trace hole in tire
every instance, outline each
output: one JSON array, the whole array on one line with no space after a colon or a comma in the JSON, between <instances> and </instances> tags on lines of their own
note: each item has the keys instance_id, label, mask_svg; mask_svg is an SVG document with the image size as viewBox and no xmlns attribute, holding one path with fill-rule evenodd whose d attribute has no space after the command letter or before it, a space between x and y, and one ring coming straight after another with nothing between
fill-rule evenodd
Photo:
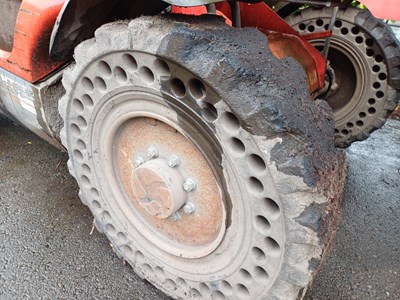
<instances>
[{"instance_id":1,"label":"hole in tire","mask_svg":"<svg viewBox=\"0 0 400 300\"><path fill-rule=\"evenodd\" d=\"M107 86L104 80L100 77L96 77L95 80L94 84L96 88L97 89L103 93L107 91Z\"/></svg>"},{"instance_id":2,"label":"hole in tire","mask_svg":"<svg viewBox=\"0 0 400 300\"><path fill-rule=\"evenodd\" d=\"M254 274L255 272L255 278L260 281L267 281L269 280L269 276L265 269L259 266L258 265L255 269Z\"/></svg>"},{"instance_id":3,"label":"hole in tire","mask_svg":"<svg viewBox=\"0 0 400 300\"><path fill-rule=\"evenodd\" d=\"M122 61L124 68L125 66L127 70L131 72L135 72L138 68L137 62L135 58L132 55L128 54L124 54L122 57Z\"/></svg>"},{"instance_id":4,"label":"hole in tire","mask_svg":"<svg viewBox=\"0 0 400 300\"><path fill-rule=\"evenodd\" d=\"M240 276L245 280L249 280L248 281L252 279L252 277L250 273L249 271L248 273L248 271L244 269L240 269L239 272Z\"/></svg>"},{"instance_id":5,"label":"hole in tire","mask_svg":"<svg viewBox=\"0 0 400 300\"><path fill-rule=\"evenodd\" d=\"M84 159L82 152L77 149L76 148L73 152L73 154L74 160L75 160L80 163L82 163Z\"/></svg>"},{"instance_id":6,"label":"hole in tire","mask_svg":"<svg viewBox=\"0 0 400 300\"><path fill-rule=\"evenodd\" d=\"M72 102L72 109L73 109L78 113L83 113L84 109L84 106L82 102L78 99L74 99Z\"/></svg>"},{"instance_id":7,"label":"hole in tire","mask_svg":"<svg viewBox=\"0 0 400 300\"><path fill-rule=\"evenodd\" d=\"M111 76L112 72L111 68L108 63L104 61L100 61L98 64L98 68L101 74L107 76L105 77Z\"/></svg>"},{"instance_id":8,"label":"hole in tire","mask_svg":"<svg viewBox=\"0 0 400 300\"><path fill-rule=\"evenodd\" d=\"M196 79L192 79L189 81L188 88L189 86L189 91L191 95L195 100L199 100L203 98L206 94L206 89L204 85L200 80Z\"/></svg>"},{"instance_id":9,"label":"hole in tire","mask_svg":"<svg viewBox=\"0 0 400 300\"><path fill-rule=\"evenodd\" d=\"M342 27L342 21L340 20L336 20L334 24L334 26L338 28Z\"/></svg>"},{"instance_id":10,"label":"hole in tire","mask_svg":"<svg viewBox=\"0 0 400 300\"><path fill-rule=\"evenodd\" d=\"M365 42L368 47L372 47L374 45L374 41L370 38L367 38Z\"/></svg>"},{"instance_id":11,"label":"hole in tire","mask_svg":"<svg viewBox=\"0 0 400 300\"><path fill-rule=\"evenodd\" d=\"M373 88L375 89L379 89L381 86L382 85L378 82L374 82L373 84Z\"/></svg>"},{"instance_id":12,"label":"hole in tire","mask_svg":"<svg viewBox=\"0 0 400 300\"><path fill-rule=\"evenodd\" d=\"M239 131L240 127L240 123L238 119L237 119L235 115L229 112L225 112L222 119L222 124L224 128L228 131L232 133L236 133Z\"/></svg>"},{"instance_id":13,"label":"hole in tire","mask_svg":"<svg viewBox=\"0 0 400 300\"><path fill-rule=\"evenodd\" d=\"M88 77L84 77L81 81L82 87L83 85L84 90L91 92L94 90L94 85L93 83Z\"/></svg>"},{"instance_id":14,"label":"hole in tire","mask_svg":"<svg viewBox=\"0 0 400 300\"><path fill-rule=\"evenodd\" d=\"M218 117L218 114L217 109L211 104L206 102L202 104L203 108L202 106L201 113L202 115L205 120L211 123L215 121Z\"/></svg>"},{"instance_id":15,"label":"hole in tire","mask_svg":"<svg viewBox=\"0 0 400 300\"><path fill-rule=\"evenodd\" d=\"M278 217L280 213L280 209L277 203L273 200L269 198L264 198L262 201L262 208L264 212L273 217Z\"/></svg>"},{"instance_id":16,"label":"hole in tire","mask_svg":"<svg viewBox=\"0 0 400 300\"><path fill-rule=\"evenodd\" d=\"M268 234L271 228L271 226L269 222L264 216L258 215L256 218L255 225L259 232L264 236Z\"/></svg>"},{"instance_id":17,"label":"hole in tire","mask_svg":"<svg viewBox=\"0 0 400 300\"><path fill-rule=\"evenodd\" d=\"M116 80L120 82L126 82L128 77L125 71L125 70L120 67L115 67L113 73Z\"/></svg>"},{"instance_id":18,"label":"hole in tire","mask_svg":"<svg viewBox=\"0 0 400 300\"><path fill-rule=\"evenodd\" d=\"M237 295L241 298L248 298L250 295L248 288L242 284L237 284L236 289L237 291Z\"/></svg>"},{"instance_id":19,"label":"hole in tire","mask_svg":"<svg viewBox=\"0 0 400 300\"><path fill-rule=\"evenodd\" d=\"M186 94L186 88L184 84L180 79L176 78L174 78L171 82L171 89L175 96L176 96L180 98L184 97Z\"/></svg>"},{"instance_id":20,"label":"hole in tire","mask_svg":"<svg viewBox=\"0 0 400 300\"><path fill-rule=\"evenodd\" d=\"M360 32L359 28L354 26L354 27L351 28L351 32L355 35L358 35Z\"/></svg>"},{"instance_id":21,"label":"hole in tire","mask_svg":"<svg viewBox=\"0 0 400 300\"><path fill-rule=\"evenodd\" d=\"M87 123L86 119L81 116L80 115L77 119L77 123L79 124L80 128L85 129L87 128Z\"/></svg>"},{"instance_id":22,"label":"hole in tire","mask_svg":"<svg viewBox=\"0 0 400 300\"><path fill-rule=\"evenodd\" d=\"M378 72L380 71L380 67L378 65L374 65L372 68L373 71L377 73Z\"/></svg>"},{"instance_id":23,"label":"hole in tire","mask_svg":"<svg viewBox=\"0 0 400 300\"><path fill-rule=\"evenodd\" d=\"M383 61L383 56L379 54L378 53L375 57L375 61L379 63Z\"/></svg>"},{"instance_id":24,"label":"hole in tire","mask_svg":"<svg viewBox=\"0 0 400 300\"><path fill-rule=\"evenodd\" d=\"M377 93L376 91L376 97L380 99L384 97L384 93L382 91L378 91Z\"/></svg>"},{"instance_id":25,"label":"hole in tire","mask_svg":"<svg viewBox=\"0 0 400 300\"><path fill-rule=\"evenodd\" d=\"M229 140L229 145L232 150L236 153L240 155L245 153L245 145L237 138L234 137Z\"/></svg>"},{"instance_id":26,"label":"hole in tire","mask_svg":"<svg viewBox=\"0 0 400 300\"><path fill-rule=\"evenodd\" d=\"M259 156L255 154L251 154L248 158L249 162L249 166L254 170L257 172L262 172L266 170L266 166L264 160Z\"/></svg>"},{"instance_id":27,"label":"hole in tire","mask_svg":"<svg viewBox=\"0 0 400 300\"><path fill-rule=\"evenodd\" d=\"M261 181L258 179L254 177L250 177L248 183L249 190L253 192L253 193L260 194L264 191L264 187Z\"/></svg>"},{"instance_id":28,"label":"hole in tire","mask_svg":"<svg viewBox=\"0 0 400 300\"><path fill-rule=\"evenodd\" d=\"M170 74L170 69L168 65L165 61L160 59L156 59L154 63L154 67L157 73L160 74L160 78L163 77L168 77Z\"/></svg>"},{"instance_id":29,"label":"hole in tire","mask_svg":"<svg viewBox=\"0 0 400 300\"><path fill-rule=\"evenodd\" d=\"M357 36L355 39L356 43L360 44L363 43L364 39L360 36Z\"/></svg>"},{"instance_id":30,"label":"hole in tire","mask_svg":"<svg viewBox=\"0 0 400 300\"><path fill-rule=\"evenodd\" d=\"M271 256L275 257L279 257L280 255L280 247L276 240L270 237L267 237L265 240L265 245L267 249L267 253Z\"/></svg>"},{"instance_id":31,"label":"hole in tire","mask_svg":"<svg viewBox=\"0 0 400 300\"><path fill-rule=\"evenodd\" d=\"M147 83L151 83L154 82L154 75L152 71L147 67L146 68L145 66L140 68L139 73L140 77Z\"/></svg>"},{"instance_id":32,"label":"hole in tire","mask_svg":"<svg viewBox=\"0 0 400 300\"><path fill-rule=\"evenodd\" d=\"M387 79L387 75L384 73L379 73L378 78L380 79L378 80L385 81Z\"/></svg>"},{"instance_id":33,"label":"hole in tire","mask_svg":"<svg viewBox=\"0 0 400 300\"><path fill-rule=\"evenodd\" d=\"M266 256L264 252L259 248L257 247L253 247L251 251L252 253L252 255L255 261L262 263L262 262L266 261Z\"/></svg>"}]
</instances>

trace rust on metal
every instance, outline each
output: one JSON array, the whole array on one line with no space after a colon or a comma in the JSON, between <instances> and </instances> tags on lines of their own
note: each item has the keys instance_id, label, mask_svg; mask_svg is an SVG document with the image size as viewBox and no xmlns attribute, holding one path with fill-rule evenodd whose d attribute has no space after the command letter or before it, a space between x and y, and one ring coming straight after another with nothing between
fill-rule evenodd
<instances>
[{"instance_id":1,"label":"rust on metal","mask_svg":"<svg viewBox=\"0 0 400 300\"><path fill-rule=\"evenodd\" d=\"M166 159L155 159L147 162L139 167L133 172L132 185L132 189L140 205L151 215L157 218L166 219L179 210L185 203L187 198L187 194L182 188L183 177L177 169L173 169L168 166Z\"/></svg>"},{"instance_id":2,"label":"rust on metal","mask_svg":"<svg viewBox=\"0 0 400 300\"><path fill-rule=\"evenodd\" d=\"M209 245L219 237L224 229L224 218L225 214L221 191L213 172L204 156L194 143L178 130L159 120L140 117L129 121L121 128L115 150L118 176L126 193L131 200L132 207L143 220L146 226L151 227L165 239L166 238L172 243L180 245L200 246ZM196 183L196 189L187 193L183 187L186 178L192 178ZM151 159L145 155L150 146L155 146L159 152L158 158ZM176 154L180 159L179 167L168 167L168 158ZM188 214L183 211L184 204L189 202L194 204L196 208L194 213ZM135 169L134 162L138 157L145 158L146 162ZM181 217L175 221L167 217L173 215L177 211Z\"/></svg>"}]
</instances>

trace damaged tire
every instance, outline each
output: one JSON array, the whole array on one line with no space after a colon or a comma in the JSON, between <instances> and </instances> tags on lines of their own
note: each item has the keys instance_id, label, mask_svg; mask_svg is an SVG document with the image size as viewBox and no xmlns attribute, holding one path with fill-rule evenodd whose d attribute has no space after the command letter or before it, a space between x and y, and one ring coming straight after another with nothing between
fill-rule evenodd
<instances>
[{"instance_id":1,"label":"damaged tire","mask_svg":"<svg viewBox=\"0 0 400 300\"><path fill-rule=\"evenodd\" d=\"M398 41L389 27L381 21L375 18L367 11L351 7L339 10L333 31L328 60L335 73L336 81L327 95L326 99L333 110L335 122L335 134L336 144L341 147L348 147L353 141L361 141L369 137L370 133L383 126L387 119L395 108L400 96L400 53ZM307 8L296 14L291 15L285 19L293 28L303 34L313 33L327 29L333 9L325 8L321 9ZM324 39L310 41L314 46L322 50L324 43Z\"/></svg>"},{"instance_id":2,"label":"damaged tire","mask_svg":"<svg viewBox=\"0 0 400 300\"><path fill-rule=\"evenodd\" d=\"M324 102L310 100L302 68L292 60L277 61L268 50L266 37L254 29L237 29L226 26L218 17L142 17L129 22L114 22L98 29L94 38L79 45L75 52L76 64L66 71L63 80L66 92L58 107L65 123L61 136L70 156L69 167L79 184L81 200L92 210L98 229L108 236L116 252L128 262L137 273L173 298L190 298L295 299L310 282L329 246L337 223L339 202L345 176L344 154L333 146L332 121Z\"/></svg>"}]
</instances>

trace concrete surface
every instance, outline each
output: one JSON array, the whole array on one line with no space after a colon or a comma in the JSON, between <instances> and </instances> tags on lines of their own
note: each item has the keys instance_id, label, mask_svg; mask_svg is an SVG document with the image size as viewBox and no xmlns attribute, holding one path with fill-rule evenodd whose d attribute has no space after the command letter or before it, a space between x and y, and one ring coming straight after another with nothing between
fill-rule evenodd
<instances>
[{"instance_id":1,"label":"concrete surface","mask_svg":"<svg viewBox=\"0 0 400 300\"><path fill-rule=\"evenodd\" d=\"M92 228L92 218L88 209L81 204L77 194L77 186L67 172L65 155L27 131L0 117L0 300L13 299L168 299L164 295L134 274L131 269L115 256L106 238L95 230L90 235ZM331 252L306 299L400 299L400 122L391 120L382 130L375 132L368 141L355 144L348 150L349 173L343 206L343 219Z\"/></svg>"}]
</instances>

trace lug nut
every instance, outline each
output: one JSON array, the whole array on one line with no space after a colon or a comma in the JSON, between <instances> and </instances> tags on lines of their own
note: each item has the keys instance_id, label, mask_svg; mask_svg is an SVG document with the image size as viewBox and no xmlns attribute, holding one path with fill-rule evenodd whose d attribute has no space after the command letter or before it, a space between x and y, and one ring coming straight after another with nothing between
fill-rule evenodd
<instances>
[{"instance_id":1,"label":"lug nut","mask_svg":"<svg viewBox=\"0 0 400 300\"><path fill-rule=\"evenodd\" d=\"M156 147L152 146L150 147L149 147L147 151L147 155L150 159L157 158L159 154L158 151L158 149Z\"/></svg>"},{"instance_id":2,"label":"lug nut","mask_svg":"<svg viewBox=\"0 0 400 300\"><path fill-rule=\"evenodd\" d=\"M138 167L145 163L145 161L142 157L139 157L135 160L134 165L136 169Z\"/></svg>"},{"instance_id":3,"label":"lug nut","mask_svg":"<svg viewBox=\"0 0 400 300\"><path fill-rule=\"evenodd\" d=\"M188 180L187 178L183 184L183 189L188 192L190 192L196 189L196 184L194 180L190 178L188 178Z\"/></svg>"},{"instance_id":4,"label":"lug nut","mask_svg":"<svg viewBox=\"0 0 400 300\"><path fill-rule=\"evenodd\" d=\"M188 203L184 205L183 209L184 213L188 215L193 214L196 210L195 206L192 202L188 202Z\"/></svg>"},{"instance_id":5,"label":"lug nut","mask_svg":"<svg viewBox=\"0 0 400 300\"><path fill-rule=\"evenodd\" d=\"M179 212L176 212L170 216L169 218L171 221L175 221L174 222L179 220L180 219L180 215Z\"/></svg>"},{"instance_id":6,"label":"lug nut","mask_svg":"<svg viewBox=\"0 0 400 300\"><path fill-rule=\"evenodd\" d=\"M168 159L168 166L172 168L177 167L180 165L180 160L178 156L176 155L171 155Z\"/></svg>"}]
</instances>

